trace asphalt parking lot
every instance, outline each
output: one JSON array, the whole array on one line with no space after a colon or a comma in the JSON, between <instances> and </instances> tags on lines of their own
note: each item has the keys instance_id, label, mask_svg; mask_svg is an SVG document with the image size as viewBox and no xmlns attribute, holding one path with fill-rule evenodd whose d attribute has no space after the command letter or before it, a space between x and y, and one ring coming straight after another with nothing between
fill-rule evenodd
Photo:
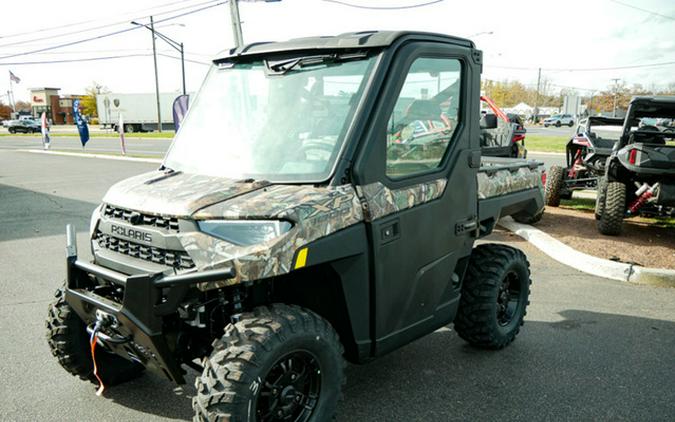
<instances>
[{"instance_id":1,"label":"asphalt parking lot","mask_svg":"<svg viewBox=\"0 0 675 422\"><path fill-rule=\"evenodd\" d=\"M348 367L346 393L339 409L338 421L559 420L620 420L675 421L675 289L631 285L589 276L549 259L525 242L502 232L492 236L493 241L505 241L524 250L530 259L534 283L526 322L516 342L499 353L469 348L448 326L370 364ZM153 164L86 158L56 156L13 151L12 138L0 138L0 332L2 336L0 343L0 421L166 421L191 419L190 397L195 393L191 384L178 389L160 376L149 373L131 383L108 390L103 398L94 396L94 387L67 374L50 355L44 336L44 320L48 303L64 276L64 227L67 222L76 224L81 256L88 256L87 231L90 214L112 182L157 167ZM138 146L159 151L159 140L138 140ZM88 149L105 141L94 139Z\"/></svg>"}]
</instances>

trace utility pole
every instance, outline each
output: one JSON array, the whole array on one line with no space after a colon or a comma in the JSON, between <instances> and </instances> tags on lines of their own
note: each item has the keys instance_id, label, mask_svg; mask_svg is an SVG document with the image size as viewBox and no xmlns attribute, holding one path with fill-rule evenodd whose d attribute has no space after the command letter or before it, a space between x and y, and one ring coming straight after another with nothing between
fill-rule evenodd
<instances>
[{"instance_id":1,"label":"utility pole","mask_svg":"<svg viewBox=\"0 0 675 422\"><path fill-rule=\"evenodd\" d=\"M238 0L229 0L230 8L231 20L234 42L235 40L235 48L243 46L243 37L239 12L238 4Z\"/></svg>"},{"instance_id":2,"label":"utility pole","mask_svg":"<svg viewBox=\"0 0 675 422\"><path fill-rule=\"evenodd\" d=\"M614 81L613 94L613 117L616 117L617 105L618 84L619 79L620 78L613 78L612 81Z\"/></svg>"},{"instance_id":3,"label":"utility pole","mask_svg":"<svg viewBox=\"0 0 675 422\"><path fill-rule=\"evenodd\" d=\"M172 48L180 53L181 66L182 74L182 89L183 95L186 95L185 69L184 50L184 46L182 42L178 42L155 30L154 31L154 27L149 27L148 25L139 23L135 21L131 21L131 24L144 27L152 32L155 36L160 38L168 44ZM155 37L153 37L153 48L154 46L154 41ZM151 21L152 24L152 18Z\"/></svg>"},{"instance_id":4,"label":"utility pole","mask_svg":"<svg viewBox=\"0 0 675 422\"><path fill-rule=\"evenodd\" d=\"M535 123L538 121L537 117L539 113L538 106L540 92L541 72L541 68L538 68L538 76L537 83L535 100L534 107L534 112L535 114L533 119L533 123Z\"/></svg>"},{"instance_id":5,"label":"utility pole","mask_svg":"<svg viewBox=\"0 0 675 422\"><path fill-rule=\"evenodd\" d=\"M158 76L158 70L157 59L155 38L154 23L153 16L150 16L150 25L152 40L153 55L154 65L155 78L156 96L157 116L158 128L158 132L162 132L162 124L161 115L160 98Z\"/></svg>"}]
</instances>

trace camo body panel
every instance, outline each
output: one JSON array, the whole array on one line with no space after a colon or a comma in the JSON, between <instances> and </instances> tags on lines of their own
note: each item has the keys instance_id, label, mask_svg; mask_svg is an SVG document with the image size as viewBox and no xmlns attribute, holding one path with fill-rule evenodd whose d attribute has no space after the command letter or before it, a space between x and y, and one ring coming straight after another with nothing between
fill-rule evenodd
<instances>
[{"instance_id":1,"label":"camo body panel","mask_svg":"<svg viewBox=\"0 0 675 422\"><path fill-rule=\"evenodd\" d=\"M153 171L129 178L121 181L111 187L104 197L103 202L137 211L151 214L177 217L190 215L197 210L212 204L224 201L231 197L259 189L267 183L245 183L226 178L194 174L178 173L170 174L160 171Z\"/></svg>"},{"instance_id":2,"label":"camo body panel","mask_svg":"<svg viewBox=\"0 0 675 422\"><path fill-rule=\"evenodd\" d=\"M352 186L348 185L336 187L321 187L286 185L273 185L203 209L193 215L196 220L212 219L223 220L262 219L279 219L291 221L294 225L290 231L279 237L263 243L249 246L239 246L200 232L188 232L178 234L179 241L196 264L198 270L214 269L230 266L236 268L236 277L230 280L202 284L200 288L206 290L239 283L245 281L253 281L287 273L291 271L295 254L302 247L313 241L363 221L363 213L361 204Z\"/></svg>"},{"instance_id":3,"label":"camo body panel","mask_svg":"<svg viewBox=\"0 0 675 422\"><path fill-rule=\"evenodd\" d=\"M447 185L447 179L441 178L432 181L394 190L388 188L379 182L357 187L360 196L366 201L368 208L369 220L374 220L436 199L442 195Z\"/></svg>"},{"instance_id":4,"label":"camo body panel","mask_svg":"<svg viewBox=\"0 0 675 422\"><path fill-rule=\"evenodd\" d=\"M478 192L478 199L484 199L499 196L528 189L536 188L543 189L540 172L536 170L532 170L526 167L521 167L514 171L506 169L494 171L482 171L477 174Z\"/></svg>"}]
</instances>

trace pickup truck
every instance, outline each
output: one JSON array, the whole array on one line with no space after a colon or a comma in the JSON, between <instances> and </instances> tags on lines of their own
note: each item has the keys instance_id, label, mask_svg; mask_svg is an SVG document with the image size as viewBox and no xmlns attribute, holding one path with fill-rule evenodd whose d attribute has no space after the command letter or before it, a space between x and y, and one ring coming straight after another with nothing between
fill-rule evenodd
<instances>
[{"instance_id":1,"label":"pickup truck","mask_svg":"<svg viewBox=\"0 0 675 422\"><path fill-rule=\"evenodd\" d=\"M541 163L519 159L481 158L479 97L482 54L471 41L450 36L416 32L361 32L275 43L258 43L231 50L215 60L159 169L127 179L112 186L92 215L89 233L94 262L78 259L73 227L67 227L67 281L57 291L47 317L47 339L54 355L67 372L104 387L135 378L147 367L178 383L185 383L185 366L200 371L192 404L196 421L324 421L333 419L344 382L345 361L368 362L452 322L459 336L477 348L502 349L514 340L524 321L531 283L528 261L522 251L503 244L473 244L491 233L500 216L535 217L543 208Z\"/></svg>"}]
</instances>

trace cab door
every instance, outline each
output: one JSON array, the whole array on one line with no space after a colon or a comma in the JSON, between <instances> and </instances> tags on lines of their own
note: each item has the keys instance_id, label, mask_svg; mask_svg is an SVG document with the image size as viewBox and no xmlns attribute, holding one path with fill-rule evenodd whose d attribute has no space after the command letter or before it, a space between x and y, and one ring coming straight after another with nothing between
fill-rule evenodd
<instances>
[{"instance_id":1,"label":"cab door","mask_svg":"<svg viewBox=\"0 0 675 422\"><path fill-rule=\"evenodd\" d=\"M471 145L471 133L476 127L470 116L478 116L479 89L475 66L467 56L469 49L431 42L411 44L399 49L386 76L382 97L363 151L356 163L357 192L366 206L366 216L372 250L372 334L375 340L375 355L382 354L450 322L454 317L458 305L460 284L471 247L477 212L476 169L480 158L479 149Z\"/></svg>"}]
</instances>

